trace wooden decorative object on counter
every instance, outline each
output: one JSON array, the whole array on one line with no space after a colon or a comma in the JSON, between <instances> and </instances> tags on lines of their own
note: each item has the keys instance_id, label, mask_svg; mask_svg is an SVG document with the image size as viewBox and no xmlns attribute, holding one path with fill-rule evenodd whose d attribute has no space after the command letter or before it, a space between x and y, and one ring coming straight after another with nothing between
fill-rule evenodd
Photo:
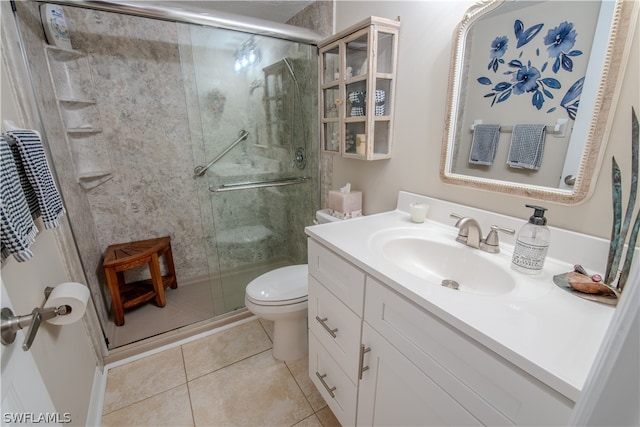
<instances>
[{"instance_id":1,"label":"wooden decorative object on counter","mask_svg":"<svg viewBox=\"0 0 640 427\"><path fill-rule=\"evenodd\" d=\"M558 286L582 298L607 304L613 305L617 305L620 294L619 290L601 282L594 281L588 276L574 271L572 272L560 274L553 277L554 283Z\"/></svg>"}]
</instances>

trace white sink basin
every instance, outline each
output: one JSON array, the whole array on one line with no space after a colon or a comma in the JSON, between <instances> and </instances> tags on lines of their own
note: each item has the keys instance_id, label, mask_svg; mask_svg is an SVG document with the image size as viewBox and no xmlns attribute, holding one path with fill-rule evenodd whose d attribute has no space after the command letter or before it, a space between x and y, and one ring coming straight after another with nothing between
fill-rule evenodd
<instances>
[{"instance_id":1,"label":"white sink basin","mask_svg":"<svg viewBox=\"0 0 640 427\"><path fill-rule=\"evenodd\" d=\"M442 236L436 233L416 233L416 229L389 229L374 234L370 241L370 248L375 252L379 252L385 259L404 271L423 280L431 285L449 287L461 292L483 295L501 295L512 291L516 285L512 274L506 270L504 265L494 262L502 255L496 254L489 254L478 249L474 249L457 242L450 236Z\"/></svg>"}]
</instances>

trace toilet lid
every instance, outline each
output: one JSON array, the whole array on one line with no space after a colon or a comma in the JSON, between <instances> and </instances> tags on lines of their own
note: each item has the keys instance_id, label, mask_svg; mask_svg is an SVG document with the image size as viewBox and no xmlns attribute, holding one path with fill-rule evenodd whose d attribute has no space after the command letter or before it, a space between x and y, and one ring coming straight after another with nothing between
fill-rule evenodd
<instances>
[{"instance_id":1,"label":"toilet lid","mask_svg":"<svg viewBox=\"0 0 640 427\"><path fill-rule=\"evenodd\" d=\"M293 300L306 300L308 295L308 264L283 267L270 271L258 277L249 283L246 288L246 293L249 298L259 304L270 304L284 302L290 303Z\"/></svg>"}]
</instances>

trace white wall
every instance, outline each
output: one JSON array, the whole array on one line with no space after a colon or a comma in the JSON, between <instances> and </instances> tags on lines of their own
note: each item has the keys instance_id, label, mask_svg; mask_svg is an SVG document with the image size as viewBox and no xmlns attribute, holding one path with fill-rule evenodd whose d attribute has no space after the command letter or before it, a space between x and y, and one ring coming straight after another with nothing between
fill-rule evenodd
<instances>
[{"instance_id":1,"label":"white wall","mask_svg":"<svg viewBox=\"0 0 640 427\"><path fill-rule=\"evenodd\" d=\"M71 413L71 425L86 425L87 418L97 364L93 348L82 321L63 327L43 323L30 350L33 356L56 409L60 413ZM45 229L39 219L36 223L41 230L32 249L34 256L30 261L19 263L11 256L1 264L2 279L14 307L13 311L17 315L29 314L34 308L40 306L44 299L44 289L70 280L66 270L54 235L55 231ZM0 97L2 120L10 119L21 125L4 62L2 61ZM17 341L12 344L20 349L22 343Z\"/></svg>"},{"instance_id":2,"label":"white wall","mask_svg":"<svg viewBox=\"0 0 640 427\"><path fill-rule=\"evenodd\" d=\"M439 177L439 164L444 121L452 36L458 22L474 1L356 1L336 0L336 31L340 31L371 15L394 19L399 15L401 20L397 83L393 158L387 161L369 162L336 158L333 167L333 189L338 188L351 181L353 188L363 191L364 214L370 214L394 209L399 189L410 191L526 219L530 214L524 204L533 201L525 198L476 190L442 183ZM631 106L640 112L639 62L640 42L636 29L623 85L601 171L592 197L580 205L568 206L546 202L539 202L549 209L547 215L551 225L609 239L611 225L611 199L610 180L611 156L615 155L623 173L623 188L628 192L631 167Z\"/></svg>"}]
</instances>

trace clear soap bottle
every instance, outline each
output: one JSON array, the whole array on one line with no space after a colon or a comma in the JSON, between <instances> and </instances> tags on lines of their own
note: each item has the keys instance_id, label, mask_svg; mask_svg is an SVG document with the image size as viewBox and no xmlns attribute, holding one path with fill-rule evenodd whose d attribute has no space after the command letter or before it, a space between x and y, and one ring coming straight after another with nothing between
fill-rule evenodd
<instances>
[{"instance_id":1,"label":"clear soap bottle","mask_svg":"<svg viewBox=\"0 0 640 427\"><path fill-rule=\"evenodd\" d=\"M538 274L542 271L546 257L550 241L550 231L546 225L547 221L544 215L547 209L543 207L531 205L525 205L528 207L534 209L534 214L529 218L529 222L522 227L518 234L514 249L511 266L515 270L525 274Z\"/></svg>"}]
</instances>

